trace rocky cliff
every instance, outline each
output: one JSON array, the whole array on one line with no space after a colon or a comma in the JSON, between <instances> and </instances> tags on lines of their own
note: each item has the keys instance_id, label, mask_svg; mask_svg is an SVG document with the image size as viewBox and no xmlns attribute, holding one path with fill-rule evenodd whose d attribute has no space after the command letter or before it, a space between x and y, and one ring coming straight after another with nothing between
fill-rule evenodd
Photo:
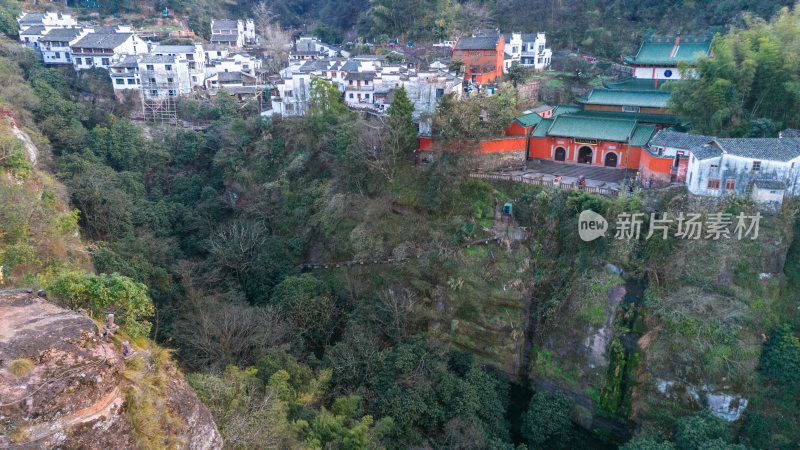
<instances>
[{"instance_id":1,"label":"rocky cliff","mask_svg":"<svg viewBox=\"0 0 800 450\"><path fill-rule=\"evenodd\" d=\"M217 449L222 447L222 439L207 408L203 405L172 363L167 353L150 343L134 342L136 354L127 358L123 358L119 336L108 340L101 338L96 321L82 313L66 310L32 294L16 290L0 291L0 420L0 448L133 448L151 445L197 449ZM150 408L146 414L137 408Z\"/></svg>"}]
</instances>

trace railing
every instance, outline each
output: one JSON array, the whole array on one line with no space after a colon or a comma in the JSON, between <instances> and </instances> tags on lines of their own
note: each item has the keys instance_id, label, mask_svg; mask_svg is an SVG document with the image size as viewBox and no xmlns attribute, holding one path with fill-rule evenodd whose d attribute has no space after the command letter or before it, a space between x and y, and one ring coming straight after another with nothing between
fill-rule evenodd
<instances>
[{"instance_id":1,"label":"railing","mask_svg":"<svg viewBox=\"0 0 800 450\"><path fill-rule=\"evenodd\" d=\"M345 86L346 90L361 91L373 91L375 86L371 85L357 85L353 84L355 85L347 85Z\"/></svg>"},{"instance_id":2,"label":"railing","mask_svg":"<svg viewBox=\"0 0 800 450\"><path fill-rule=\"evenodd\" d=\"M473 172L468 175L474 178L490 179L517 182L534 185L546 186L574 190L578 190L613 197L619 197L620 191L611 188L588 186L575 183L568 184L566 183L556 183L539 179L535 179L516 175L496 174L486 174Z\"/></svg>"}]
</instances>

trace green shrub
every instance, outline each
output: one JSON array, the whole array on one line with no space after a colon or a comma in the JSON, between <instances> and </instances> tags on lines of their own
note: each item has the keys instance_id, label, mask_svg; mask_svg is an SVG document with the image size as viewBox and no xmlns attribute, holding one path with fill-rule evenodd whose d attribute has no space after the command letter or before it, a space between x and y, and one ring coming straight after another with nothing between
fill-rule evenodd
<instances>
[{"instance_id":1,"label":"green shrub","mask_svg":"<svg viewBox=\"0 0 800 450\"><path fill-rule=\"evenodd\" d=\"M766 377L774 381L786 383L794 390L800 389L800 383L797 376L800 371L800 341L793 333L791 329L788 325L781 325L774 330L765 344L762 351L759 368L760 372Z\"/></svg>"},{"instance_id":2,"label":"green shrub","mask_svg":"<svg viewBox=\"0 0 800 450\"><path fill-rule=\"evenodd\" d=\"M129 278L116 273L95 275L86 273L82 271L71 271L59 275L46 284L46 290L53 295L57 303L72 309L84 308L91 311L92 315L104 315L110 313L114 313L118 324L124 328L132 337L146 336L150 333L151 323L146 319L154 313L154 307L150 299L147 295L147 288L144 284L136 282Z\"/></svg>"}]
</instances>

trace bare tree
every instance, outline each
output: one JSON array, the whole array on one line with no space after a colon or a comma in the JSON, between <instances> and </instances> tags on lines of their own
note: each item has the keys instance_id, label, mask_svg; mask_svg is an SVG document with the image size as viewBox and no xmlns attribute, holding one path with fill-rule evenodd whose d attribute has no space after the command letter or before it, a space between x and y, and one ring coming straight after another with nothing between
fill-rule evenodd
<instances>
[{"instance_id":1,"label":"bare tree","mask_svg":"<svg viewBox=\"0 0 800 450\"><path fill-rule=\"evenodd\" d=\"M275 14L267 3L262 1L253 7L253 13L256 25L261 35L263 45L269 58L266 63L267 69L274 73L284 67L288 61L288 56L292 46L292 35L291 30L284 29L277 20L277 14Z\"/></svg>"},{"instance_id":2,"label":"bare tree","mask_svg":"<svg viewBox=\"0 0 800 450\"><path fill-rule=\"evenodd\" d=\"M238 281L243 284L247 281L248 276L253 264L255 251L261 246L266 238L266 230L263 225L252 225L236 222L211 236L211 252L221 267L234 273Z\"/></svg>"},{"instance_id":3,"label":"bare tree","mask_svg":"<svg viewBox=\"0 0 800 450\"><path fill-rule=\"evenodd\" d=\"M225 301L216 297L207 297L190 300L175 322L171 333L174 339L179 342L185 361L199 369L223 369L227 364L253 365L264 355L268 349L294 340L294 336L289 326L282 321L277 310L272 307L252 307L244 303Z\"/></svg>"},{"instance_id":4,"label":"bare tree","mask_svg":"<svg viewBox=\"0 0 800 450\"><path fill-rule=\"evenodd\" d=\"M359 123L356 130L356 151L370 169L376 171L385 177L389 183L393 182L398 165L402 157L399 144L399 137L397 133L392 133L383 122L383 118L379 118L382 122L381 126L374 126L364 122Z\"/></svg>"},{"instance_id":5,"label":"bare tree","mask_svg":"<svg viewBox=\"0 0 800 450\"><path fill-rule=\"evenodd\" d=\"M467 36L471 35L475 30L486 29L494 26L495 21L490 10L486 5L475 2L467 2L459 5L458 11L454 23L454 27L456 35Z\"/></svg>"},{"instance_id":6,"label":"bare tree","mask_svg":"<svg viewBox=\"0 0 800 450\"><path fill-rule=\"evenodd\" d=\"M396 342L413 333L409 328L413 328L413 323L417 317L417 313L415 307L417 300L415 293L406 289L396 292L393 288L378 294L377 300L370 312L369 316L371 320L378 324L382 332L386 334L389 338Z\"/></svg>"}]
</instances>

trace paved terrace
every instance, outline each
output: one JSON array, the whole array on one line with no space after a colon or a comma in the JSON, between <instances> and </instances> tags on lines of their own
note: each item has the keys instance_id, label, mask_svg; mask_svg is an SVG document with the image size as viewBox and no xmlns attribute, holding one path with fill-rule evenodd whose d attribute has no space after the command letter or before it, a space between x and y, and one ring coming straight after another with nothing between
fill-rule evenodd
<instances>
[{"instance_id":1,"label":"paved terrace","mask_svg":"<svg viewBox=\"0 0 800 450\"><path fill-rule=\"evenodd\" d=\"M579 164L564 163L545 160L528 161L525 171L519 170L505 171L498 173L474 173L470 176L482 178L503 179L530 184L554 186L554 177L561 176L559 187L570 189L578 189L610 196L617 196L622 187L622 181L626 176L626 170L619 168L609 168ZM584 176L586 180L586 186L579 186L577 182L580 176ZM636 171L628 170L628 176L634 176Z\"/></svg>"}]
</instances>

